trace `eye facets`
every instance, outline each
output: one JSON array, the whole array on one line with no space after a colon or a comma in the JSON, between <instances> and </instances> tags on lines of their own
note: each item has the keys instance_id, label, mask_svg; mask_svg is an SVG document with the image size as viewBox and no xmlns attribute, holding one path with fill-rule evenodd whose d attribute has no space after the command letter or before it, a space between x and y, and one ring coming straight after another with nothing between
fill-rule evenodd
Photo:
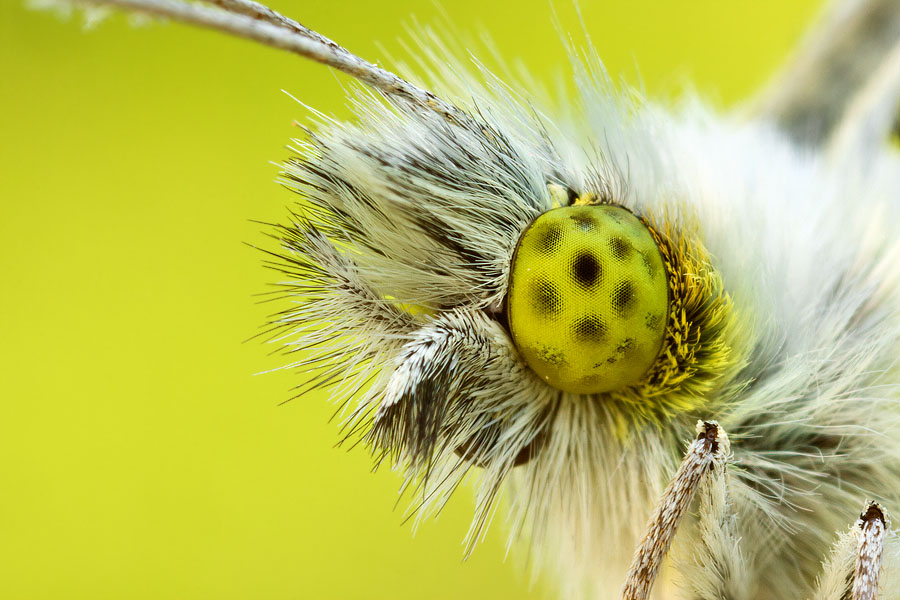
<instances>
[{"instance_id":1,"label":"eye facets","mask_svg":"<svg viewBox=\"0 0 900 600\"><path fill-rule=\"evenodd\" d=\"M638 383L656 359L664 340L668 300L666 274L660 254L652 235L640 220L624 208L608 205L560 207L544 213L522 234L513 260L507 306L509 323L514 341L527 364L549 384L563 390L583 394L609 392Z\"/></svg>"}]
</instances>

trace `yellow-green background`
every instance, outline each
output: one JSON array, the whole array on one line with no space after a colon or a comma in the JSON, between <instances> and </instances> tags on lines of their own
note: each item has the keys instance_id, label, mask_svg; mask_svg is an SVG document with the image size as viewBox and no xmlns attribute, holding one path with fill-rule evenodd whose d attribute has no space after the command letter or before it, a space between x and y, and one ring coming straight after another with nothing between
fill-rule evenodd
<instances>
[{"instance_id":1,"label":"yellow-green background","mask_svg":"<svg viewBox=\"0 0 900 600\"><path fill-rule=\"evenodd\" d=\"M280 88L322 111L346 117L340 81L323 67L252 44L171 24L132 29L119 17L85 33L79 22L26 11L18 0L0 0L0 598L237 598L547 598L547 587L531 588L515 561L505 561L501 518L472 559L463 564L461 542L471 514L471 497L462 491L437 522L427 522L414 537L395 506L399 477L387 470L373 475L367 453L334 448L339 434L324 396L316 395L278 407L299 377L285 373L252 375L280 364L258 342L240 343L256 331L270 309L253 299L276 275L261 268L261 254L241 244L265 242L254 220L279 220L293 197L273 183L294 120L305 113ZM636 83L638 70L650 94L673 95L686 79L724 107L746 96L772 73L818 9L820 0L682 0L621 2L580 0L584 19L610 70ZM505 2L445 1L446 18L465 36L488 30L505 56L521 58L539 78L549 79L566 64L548 0ZM438 11L431 2L281 2L275 5L372 60L384 55L379 45L402 58L399 42L413 14L423 23L435 22ZM565 29L578 32L569 2L555 2Z\"/></svg>"}]
</instances>

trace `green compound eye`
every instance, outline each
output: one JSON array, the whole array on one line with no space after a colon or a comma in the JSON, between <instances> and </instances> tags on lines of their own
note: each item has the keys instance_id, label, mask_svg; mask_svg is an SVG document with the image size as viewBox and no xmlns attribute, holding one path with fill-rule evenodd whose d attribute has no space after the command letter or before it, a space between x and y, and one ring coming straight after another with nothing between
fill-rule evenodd
<instances>
[{"instance_id":1,"label":"green compound eye","mask_svg":"<svg viewBox=\"0 0 900 600\"><path fill-rule=\"evenodd\" d=\"M638 383L650 368L660 351L665 335L668 300L667 276L659 250L649 230L637 217L624 208L607 205L559 207L542 214L521 236L513 260L507 306L509 323L514 341L527 364L550 385L566 391L583 394L609 392Z\"/></svg>"}]
</instances>

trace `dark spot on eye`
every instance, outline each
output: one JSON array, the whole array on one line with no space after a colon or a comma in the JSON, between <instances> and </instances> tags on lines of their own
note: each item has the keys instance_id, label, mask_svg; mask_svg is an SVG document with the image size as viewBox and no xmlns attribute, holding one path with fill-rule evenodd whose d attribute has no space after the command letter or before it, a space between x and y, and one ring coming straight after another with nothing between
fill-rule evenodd
<instances>
[{"instance_id":1,"label":"dark spot on eye","mask_svg":"<svg viewBox=\"0 0 900 600\"><path fill-rule=\"evenodd\" d=\"M584 377L583 377L578 380L579 384L585 388L595 388L603 384L603 378L597 375L589 375ZM602 363L597 363L593 365L594 370L602 366Z\"/></svg>"},{"instance_id":2,"label":"dark spot on eye","mask_svg":"<svg viewBox=\"0 0 900 600\"><path fill-rule=\"evenodd\" d=\"M557 250L562 239L562 232L559 224L553 223L545 226L538 231L534 243L535 249L539 252L545 254L551 254Z\"/></svg>"},{"instance_id":3,"label":"dark spot on eye","mask_svg":"<svg viewBox=\"0 0 900 600\"><path fill-rule=\"evenodd\" d=\"M564 363L564 353L559 349L548 346L542 345L534 348L534 350L540 360L548 364L557 365Z\"/></svg>"},{"instance_id":4,"label":"dark spot on eye","mask_svg":"<svg viewBox=\"0 0 900 600\"><path fill-rule=\"evenodd\" d=\"M590 287L596 284L599 280L602 274L601 265L597 257L588 251L582 251L576 255L571 263L571 269L572 277L581 285L585 287Z\"/></svg>"},{"instance_id":5,"label":"dark spot on eye","mask_svg":"<svg viewBox=\"0 0 900 600\"><path fill-rule=\"evenodd\" d=\"M634 285L631 281L623 281L616 286L611 299L613 308L619 316L623 316L634 304L636 300Z\"/></svg>"},{"instance_id":6,"label":"dark spot on eye","mask_svg":"<svg viewBox=\"0 0 900 600\"><path fill-rule=\"evenodd\" d=\"M582 213L576 213L578 214L571 215L570 218L580 230L585 231L590 231L594 229L595 225L594 219L590 216Z\"/></svg>"},{"instance_id":7,"label":"dark spot on eye","mask_svg":"<svg viewBox=\"0 0 900 600\"><path fill-rule=\"evenodd\" d=\"M629 257L633 249L632 245L627 240L620 237L613 237L608 240L608 246L614 257L619 260L624 260Z\"/></svg>"},{"instance_id":8,"label":"dark spot on eye","mask_svg":"<svg viewBox=\"0 0 900 600\"><path fill-rule=\"evenodd\" d=\"M616 210L611 210L605 215L611 219L618 224L622 224L623 220L623 209Z\"/></svg>"},{"instance_id":9,"label":"dark spot on eye","mask_svg":"<svg viewBox=\"0 0 900 600\"><path fill-rule=\"evenodd\" d=\"M648 274L651 278L655 277L655 270L654 266L646 252L640 252L641 261Z\"/></svg>"},{"instance_id":10,"label":"dark spot on eye","mask_svg":"<svg viewBox=\"0 0 900 600\"><path fill-rule=\"evenodd\" d=\"M659 315L654 315L648 312L645 316L645 324L647 328L653 331L657 331L663 318Z\"/></svg>"},{"instance_id":11,"label":"dark spot on eye","mask_svg":"<svg viewBox=\"0 0 900 600\"><path fill-rule=\"evenodd\" d=\"M573 333L576 339L583 342L590 342L597 343L601 342L605 339L607 332L607 326L597 315L589 315L578 319L573 326Z\"/></svg>"},{"instance_id":12,"label":"dark spot on eye","mask_svg":"<svg viewBox=\"0 0 900 600\"><path fill-rule=\"evenodd\" d=\"M608 363L612 364L622 359L627 359L632 354L635 347L635 342L633 338L626 338L617 345L613 355L606 359Z\"/></svg>"},{"instance_id":13,"label":"dark spot on eye","mask_svg":"<svg viewBox=\"0 0 900 600\"><path fill-rule=\"evenodd\" d=\"M539 277L531 285L532 306L535 312L543 316L551 316L559 312L562 309L560 296L559 292L554 284L544 277Z\"/></svg>"}]
</instances>

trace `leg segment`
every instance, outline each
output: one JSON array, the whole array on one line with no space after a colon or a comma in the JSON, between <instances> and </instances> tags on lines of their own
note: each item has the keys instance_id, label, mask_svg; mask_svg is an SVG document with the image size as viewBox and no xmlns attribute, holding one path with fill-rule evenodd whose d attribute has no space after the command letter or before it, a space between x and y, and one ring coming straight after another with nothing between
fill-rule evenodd
<instances>
[{"instance_id":1,"label":"leg segment","mask_svg":"<svg viewBox=\"0 0 900 600\"><path fill-rule=\"evenodd\" d=\"M820 578L815 600L879 600L880 583L886 539L889 533L889 522L883 508L877 502L868 502L862 514L848 532L841 535L833 548L831 556L825 564L823 575Z\"/></svg>"},{"instance_id":2,"label":"leg segment","mask_svg":"<svg viewBox=\"0 0 900 600\"><path fill-rule=\"evenodd\" d=\"M690 445L678 470L666 489L648 524L647 530L636 551L622 591L622 600L647 600L663 560L671 544L680 522L708 473L722 473L729 453L729 443L727 435L714 421L706 422L700 421L697 425L697 437Z\"/></svg>"},{"instance_id":3,"label":"leg segment","mask_svg":"<svg viewBox=\"0 0 900 600\"><path fill-rule=\"evenodd\" d=\"M852 592L852 600L877 600L887 524L887 520L883 510L877 503L871 502L854 526L854 530L857 540L856 556Z\"/></svg>"},{"instance_id":4,"label":"leg segment","mask_svg":"<svg viewBox=\"0 0 900 600\"><path fill-rule=\"evenodd\" d=\"M748 561L753 561L753 556L744 555L741 545L741 536L730 490L733 484L726 468L726 461L715 464L697 492L697 520L688 537L673 553L673 566L678 578L679 587L684 591L685 597L694 600L747 600L758 597L753 595L755 587Z\"/></svg>"}]
</instances>

